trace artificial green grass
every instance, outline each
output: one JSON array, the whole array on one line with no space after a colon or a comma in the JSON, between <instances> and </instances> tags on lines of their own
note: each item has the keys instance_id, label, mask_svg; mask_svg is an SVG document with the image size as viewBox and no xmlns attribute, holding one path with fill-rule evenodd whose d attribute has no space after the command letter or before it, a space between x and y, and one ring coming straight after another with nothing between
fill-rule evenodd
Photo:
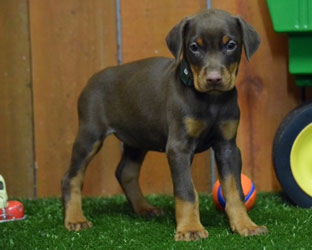
<instances>
[{"instance_id":1,"label":"artificial green grass","mask_svg":"<svg viewBox=\"0 0 312 250\"><path fill-rule=\"evenodd\" d=\"M22 221L0 223L0 249L19 249L23 250L48 249L131 249L135 250L148 249L158 249L163 250L170 249L241 249L267 249L312 249L312 209L308 210L296 207L290 204L279 194L266 193L258 195L257 205L249 214L256 223L268 226L270 234L262 236L257 236L244 238L231 232L225 214L219 211L214 207L211 195L200 195L200 201L201 221L210 234L209 238L196 242L174 242L175 227L174 208L174 199L170 196L148 196L149 201L154 205L164 208L166 213L162 216L151 220L147 220L135 215L123 196L118 196L110 198L86 198L83 202L85 214L94 224L94 228L81 232L68 232L63 225L63 214L61 200L56 198L32 200L28 199L20 200L25 204L27 219Z\"/></svg>"}]
</instances>

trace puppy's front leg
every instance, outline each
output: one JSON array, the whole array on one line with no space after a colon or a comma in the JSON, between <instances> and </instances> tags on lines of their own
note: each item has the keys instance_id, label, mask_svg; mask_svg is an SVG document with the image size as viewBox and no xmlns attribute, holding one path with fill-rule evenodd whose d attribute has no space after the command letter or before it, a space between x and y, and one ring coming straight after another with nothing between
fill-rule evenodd
<instances>
[{"instance_id":1,"label":"puppy's front leg","mask_svg":"<svg viewBox=\"0 0 312 250\"><path fill-rule=\"evenodd\" d=\"M242 189L241 180L241 155L240 151L235 142L235 137L231 140L220 140L214 145L214 149L216 154L216 158L220 176L223 193L226 201L226 205L225 210L229 218L230 224L232 231L237 233L243 236L247 236L263 234L268 232L268 229L264 226L259 226L254 223L250 218L247 213L244 201L244 197Z\"/></svg>"},{"instance_id":2,"label":"puppy's front leg","mask_svg":"<svg viewBox=\"0 0 312 250\"><path fill-rule=\"evenodd\" d=\"M167 155L170 166L174 187L174 191L176 206L176 218L177 226L175 238L176 241L190 241L197 240L208 237L208 233L202 225L200 221L198 196L193 184L191 173L191 164L193 156L193 153L186 141L170 140L167 146Z\"/></svg>"}]
</instances>

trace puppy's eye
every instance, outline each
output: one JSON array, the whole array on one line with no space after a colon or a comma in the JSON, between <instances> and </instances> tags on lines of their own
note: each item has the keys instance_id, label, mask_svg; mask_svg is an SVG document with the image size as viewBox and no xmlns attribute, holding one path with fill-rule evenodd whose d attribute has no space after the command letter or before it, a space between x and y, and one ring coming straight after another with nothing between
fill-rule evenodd
<instances>
[{"instance_id":1,"label":"puppy's eye","mask_svg":"<svg viewBox=\"0 0 312 250\"><path fill-rule=\"evenodd\" d=\"M190 44L189 47L190 51L194 53L198 52L199 51L199 47L197 43L194 42Z\"/></svg>"},{"instance_id":2,"label":"puppy's eye","mask_svg":"<svg viewBox=\"0 0 312 250\"><path fill-rule=\"evenodd\" d=\"M235 41L231 40L227 43L226 48L226 50L229 51L234 51L237 47L237 43Z\"/></svg>"}]
</instances>

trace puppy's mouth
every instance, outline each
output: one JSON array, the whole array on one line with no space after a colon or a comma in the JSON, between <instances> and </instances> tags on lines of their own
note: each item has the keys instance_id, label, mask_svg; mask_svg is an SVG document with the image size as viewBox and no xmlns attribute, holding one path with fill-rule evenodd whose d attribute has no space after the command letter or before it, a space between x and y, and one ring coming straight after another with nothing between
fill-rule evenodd
<instances>
[{"instance_id":1,"label":"puppy's mouth","mask_svg":"<svg viewBox=\"0 0 312 250\"><path fill-rule=\"evenodd\" d=\"M236 70L237 66L235 64L235 69L234 67L230 67L230 69L224 68L222 70L218 71L214 70L210 71L204 70L196 70L195 71L193 67L191 67L193 72L194 78L194 86L197 91L202 92L207 92L207 93L211 92L215 93L220 92L218 93L226 92L231 90L235 87L236 83Z\"/></svg>"},{"instance_id":2,"label":"puppy's mouth","mask_svg":"<svg viewBox=\"0 0 312 250\"><path fill-rule=\"evenodd\" d=\"M229 91L233 89L233 87L229 88L223 86L211 84L211 85L208 86L203 88L198 89L198 91L202 92L213 93L211 92L216 93L220 93Z\"/></svg>"},{"instance_id":3,"label":"puppy's mouth","mask_svg":"<svg viewBox=\"0 0 312 250\"><path fill-rule=\"evenodd\" d=\"M195 77L194 78L194 86L197 91L202 92L226 92L232 90L235 86L235 80L237 79L222 77L222 79L216 82L214 80L213 82L205 80L200 80L199 78Z\"/></svg>"}]
</instances>

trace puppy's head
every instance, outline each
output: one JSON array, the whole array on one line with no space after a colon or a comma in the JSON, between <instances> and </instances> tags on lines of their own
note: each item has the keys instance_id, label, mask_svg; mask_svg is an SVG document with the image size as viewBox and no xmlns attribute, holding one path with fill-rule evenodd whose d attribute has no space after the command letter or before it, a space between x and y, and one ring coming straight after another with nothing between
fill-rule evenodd
<instances>
[{"instance_id":1,"label":"puppy's head","mask_svg":"<svg viewBox=\"0 0 312 250\"><path fill-rule=\"evenodd\" d=\"M218 10L206 10L194 16L185 18L171 30L166 39L168 47L176 59L178 63L184 61L183 66L186 63L192 72L194 85L195 89L200 92L221 92L228 91L234 88L236 83L236 77L241 56L243 45L248 60L255 53L259 46L261 41L260 37L253 27L240 17L236 17L224 11Z\"/></svg>"}]
</instances>

